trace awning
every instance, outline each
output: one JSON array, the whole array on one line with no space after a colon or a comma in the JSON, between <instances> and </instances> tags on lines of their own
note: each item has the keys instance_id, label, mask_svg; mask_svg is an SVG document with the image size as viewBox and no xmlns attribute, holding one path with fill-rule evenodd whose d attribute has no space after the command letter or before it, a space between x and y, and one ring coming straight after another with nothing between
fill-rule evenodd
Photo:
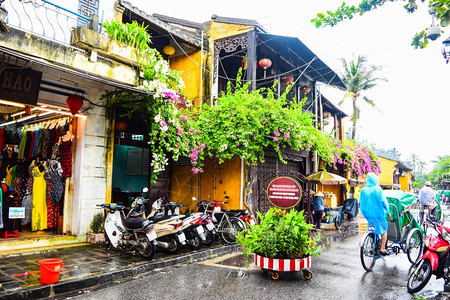
<instances>
[{"instance_id":1,"label":"awning","mask_svg":"<svg viewBox=\"0 0 450 300\"><path fill-rule=\"evenodd\" d=\"M346 88L340 77L311 51L311 50L297 38L263 33L257 33L257 37L259 40L258 45L267 45L278 52L281 57L289 58L296 62L296 65L300 66L305 65L305 68L311 62L305 73L309 75L314 80L327 84L343 88Z\"/></svg>"}]
</instances>

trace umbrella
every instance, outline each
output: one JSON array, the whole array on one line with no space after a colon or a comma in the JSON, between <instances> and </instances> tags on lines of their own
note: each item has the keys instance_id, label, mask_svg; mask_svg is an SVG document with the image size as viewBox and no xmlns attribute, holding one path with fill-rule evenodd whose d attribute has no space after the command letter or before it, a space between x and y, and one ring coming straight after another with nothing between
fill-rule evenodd
<instances>
[{"instance_id":1,"label":"umbrella","mask_svg":"<svg viewBox=\"0 0 450 300\"><path fill-rule=\"evenodd\" d=\"M338 175L331 173L323 171L318 171L320 172L313 173L306 176L306 179L311 182L316 183L320 183L323 185L334 185L343 184L347 183L347 179Z\"/></svg>"}]
</instances>

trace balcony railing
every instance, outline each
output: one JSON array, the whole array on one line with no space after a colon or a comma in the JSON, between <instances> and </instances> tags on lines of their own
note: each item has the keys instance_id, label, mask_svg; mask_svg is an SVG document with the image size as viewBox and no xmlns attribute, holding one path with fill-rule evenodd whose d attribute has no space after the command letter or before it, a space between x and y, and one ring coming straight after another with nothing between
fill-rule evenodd
<instances>
[{"instance_id":1,"label":"balcony railing","mask_svg":"<svg viewBox=\"0 0 450 300\"><path fill-rule=\"evenodd\" d=\"M13 1L6 1L1 5L9 12L6 20L7 26L12 26L65 44L70 44L71 32L73 28L81 26L88 27L91 20L91 18L82 14L77 13L78 9L78 1L58 1L58 3L62 3L65 7L47 0L19 1L15 0Z\"/></svg>"}]
</instances>

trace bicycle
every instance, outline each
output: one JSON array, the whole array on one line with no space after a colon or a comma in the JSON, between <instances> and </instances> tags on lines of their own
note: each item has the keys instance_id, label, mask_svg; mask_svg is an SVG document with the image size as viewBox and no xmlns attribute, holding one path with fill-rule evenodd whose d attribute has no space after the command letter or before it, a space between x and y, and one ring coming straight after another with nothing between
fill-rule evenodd
<instances>
[{"instance_id":1,"label":"bicycle","mask_svg":"<svg viewBox=\"0 0 450 300\"><path fill-rule=\"evenodd\" d=\"M422 229L413 216L411 212L405 209L408 206L401 202L402 197L396 198L391 197L387 197L389 204L389 210L391 217L388 222L387 238L386 247L387 255L406 253L410 263L413 264L421 257L423 248L423 233ZM381 235L374 233L374 226L369 224L369 231L364 234L360 241L360 257L363 268L367 271L372 271L377 259L384 257L380 254L381 244Z\"/></svg>"},{"instance_id":2,"label":"bicycle","mask_svg":"<svg viewBox=\"0 0 450 300\"><path fill-rule=\"evenodd\" d=\"M210 214L213 223L216 229L216 232L220 234L223 241L229 244L234 244L236 241L236 235L242 230L246 229L245 223L240 219L236 217L230 216L225 212L220 212L222 211L216 208L223 204L227 204L227 202L221 201L213 201L209 202L204 200L197 204L199 207L199 212L204 212ZM214 206L214 210L208 210L207 207L210 206Z\"/></svg>"}]
</instances>

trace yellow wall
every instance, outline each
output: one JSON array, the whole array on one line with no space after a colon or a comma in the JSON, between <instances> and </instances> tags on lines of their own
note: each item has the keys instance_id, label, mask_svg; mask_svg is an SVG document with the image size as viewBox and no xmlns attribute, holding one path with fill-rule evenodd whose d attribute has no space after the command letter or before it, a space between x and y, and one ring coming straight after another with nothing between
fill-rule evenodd
<instances>
[{"instance_id":1,"label":"yellow wall","mask_svg":"<svg viewBox=\"0 0 450 300\"><path fill-rule=\"evenodd\" d=\"M195 106L199 106L200 92L200 82L201 50L191 54L187 58L184 54L174 57L170 57L169 62L171 69L175 70L182 71L181 76L184 82L185 86L183 93Z\"/></svg>"},{"instance_id":2,"label":"yellow wall","mask_svg":"<svg viewBox=\"0 0 450 300\"><path fill-rule=\"evenodd\" d=\"M379 183L383 185L392 185L393 183L393 171L398 162L388 159L381 157L379 157L381 169L382 171L380 175L379 173Z\"/></svg>"},{"instance_id":3,"label":"yellow wall","mask_svg":"<svg viewBox=\"0 0 450 300\"><path fill-rule=\"evenodd\" d=\"M195 202L191 201L193 196L199 200L223 200L225 196L229 196L228 204L220 206L224 209L239 209L240 201L240 166L241 162L239 158L234 158L221 164L215 159L206 159L204 170L200 175L194 174L190 171L192 167L187 167L173 166L170 184L170 200L188 205L190 211L196 211ZM200 196L198 196L198 180L200 176Z\"/></svg>"},{"instance_id":4,"label":"yellow wall","mask_svg":"<svg viewBox=\"0 0 450 300\"><path fill-rule=\"evenodd\" d=\"M399 184L401 185L400 190L407 191L409 192L410 182L412 182L412 179L411 172L408 171L406 176L399 177Z\"/></svg>"}]
</instances>

